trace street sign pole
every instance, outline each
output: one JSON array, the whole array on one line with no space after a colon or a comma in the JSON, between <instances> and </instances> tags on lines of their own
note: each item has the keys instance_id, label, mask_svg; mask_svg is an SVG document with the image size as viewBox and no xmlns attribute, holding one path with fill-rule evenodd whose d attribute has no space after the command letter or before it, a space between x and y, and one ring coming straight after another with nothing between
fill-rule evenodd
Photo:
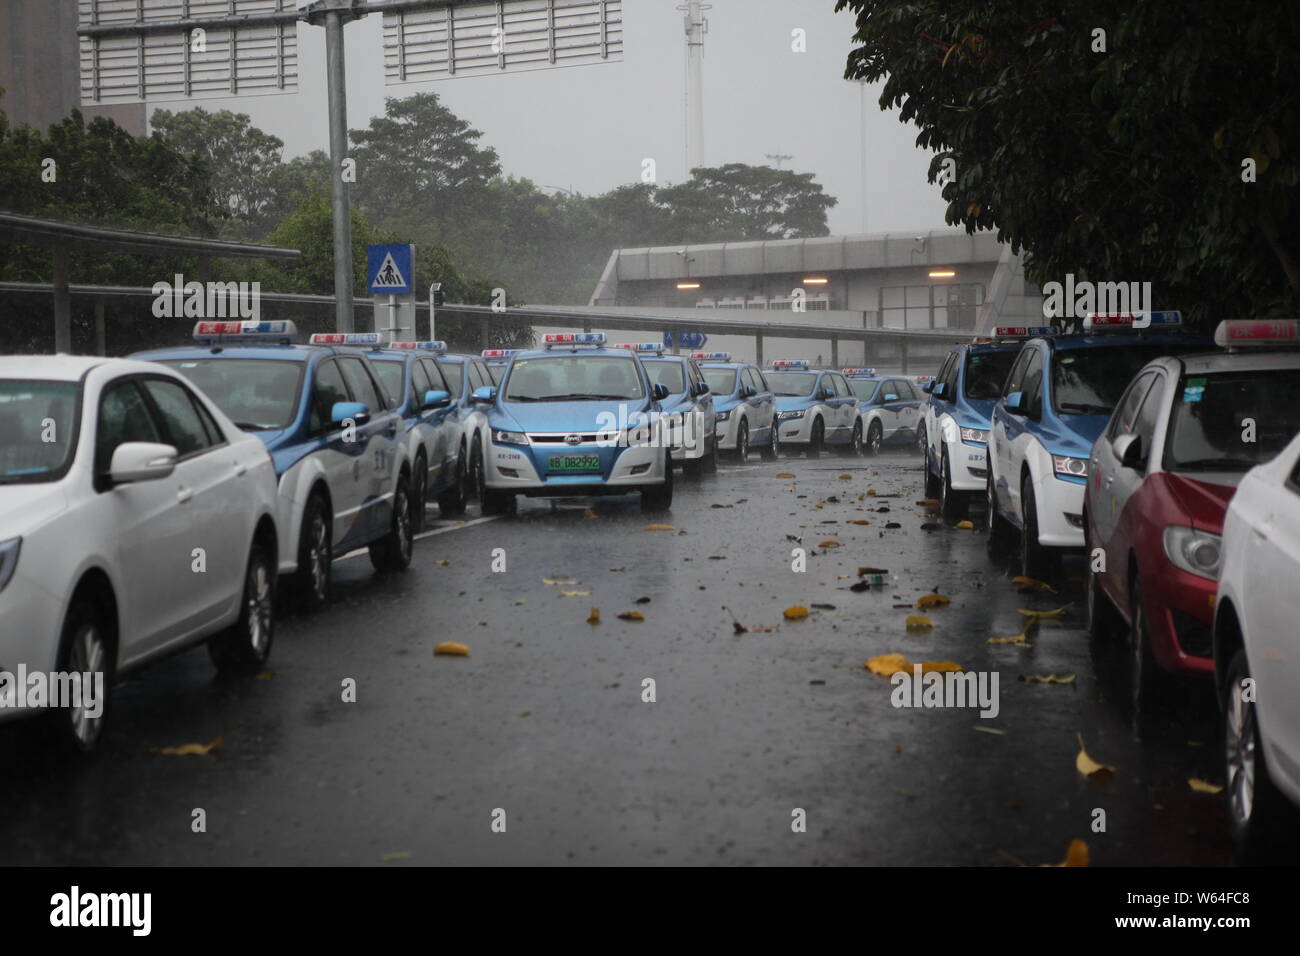
<instances>
[{"instance_id":1,"label":"street sign pole","mask_svg":"<svg viewBox=\"0 0 1300 956\"><path fill-rule=\"evenodd\" d=\"M441 287L441 283L432 283L429 288L428 300L429 308L429 341L436 341L436 326L435 322L436 302L436 293Z\"/></svg>"},{"instance_id":2,"label":"street sign pole","mask_svg":"<svg viewBox=\"0 0 1300 956\"><path fill-rule=\"evenodd\" d=\"M354 327L352 244L349 187L343 176L343 162L347 158L348 136L346 100L346 77L343 21L339 12L331 11L325 17L332 188L334 286L336 302L336 332L352 332Z\"/></svg>"}]
</instances>

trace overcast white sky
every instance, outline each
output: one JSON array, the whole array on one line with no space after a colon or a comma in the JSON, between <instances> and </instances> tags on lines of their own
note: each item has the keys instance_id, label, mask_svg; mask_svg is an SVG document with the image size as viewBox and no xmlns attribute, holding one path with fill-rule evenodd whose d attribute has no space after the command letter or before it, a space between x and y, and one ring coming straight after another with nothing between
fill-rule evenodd
<instances>
[{"instance_id":1,"label":"overcast white sky","mask_svg":"<svg viewBox=\"0 0 1300 956\"><path fill-rule=\"evenodd\" d=\"M642 158L654 157L660 183L681 181L685 174L684 133L685 44L680 0L624 0L624 60L616 63L503 75L476 75L426 83L386 85L383 77L382 18L373 14L346 27L350 128L360 128L383 110L384 98L430 90L484 135L481 143L497 148L504 172L591 195L640 179ZM705 163L771 163L764 154L792 154L783 166L811 173L839 203L828 216L832 233L863 232L861 177L861 104L859 86L841 78L853 31L852 14L834 12L834 0L712 0L704 63ZM930 154L914 147L915 128L878 108L879 87L867 88L867 230L917 232L943 226L944 203L926 177ZM323 29L299 25L300 76L297 94L202 101L207 109L229 108L251 114L254 124L283 138L288 157L328 146ZM807 53L791 52L791 31L799 27L807 32ZM184 108L186 104L151 101L148 107Z\"/></svg>"}]
</instances>

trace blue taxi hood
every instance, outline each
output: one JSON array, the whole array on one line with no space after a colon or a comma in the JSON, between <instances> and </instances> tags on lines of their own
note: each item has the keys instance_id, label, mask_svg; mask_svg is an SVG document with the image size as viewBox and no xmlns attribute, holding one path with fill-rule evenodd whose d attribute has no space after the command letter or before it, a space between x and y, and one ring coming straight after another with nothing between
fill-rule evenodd
<instances>
[{"instance_id":1,"label":"blue taxi hood","mask_svg":"<svg viewBox=\"0 0 1300 956\"><path fill-rule=\"evenodd\" d=\"M819 403L820 400L815 397L815 394L801 396L777 396L775 399L775 404L778 411L783 411L805 409Z\"/></svg>"},{"instance_id":2,"label":"blue taxi hood","mask_svg":"<svg viewBox=\"0 0 1300 956\"><path fill-rule=\"evenodd\" d=\"M662 411L666 413L676 411L678 407L689 404L688 394L684 393L673 393L661 401L660 405Z\"/></svg>"},{"instance_id":3,"label":"blue taxi hood","mask_svg":"<svg viewBox=\"0 0 1300 956\"><path fill-rule=\"evenodd\" d=\"M990 427L993 409L996 403L997 399L963 399L957 416L961 421L961 426L986 430Z\"/></svg>"},{"instance_id":4,"label":"blue taxi hood","mask_svg":"<svg viewBox=\"0 0 1300 956\"><path fill-rule=\"evenodd\" d=\"M1110 415L1056 415L1044 416L1040 434L1043 445L1051 454L1085 458L1090 456L1093 444L1105 429Z\"/></svg>"},{"instance_id":5,"label":"blue taxi hood","mask_svg":"<svg viewBox=\"0 0 1300 956\"><path fill-rule=\"evenodd\" d=\"M612 413L614 427L627 427L627 417L634 413L648 413L654 409L654 402L644 398L620 402L604 400L596 401L541 402L533 403L503 402L494 406L490 424L494 427L525 432L589 432L606 425ZM625 410L620 422L620 409Z\"/></svg>"}]
</instances>

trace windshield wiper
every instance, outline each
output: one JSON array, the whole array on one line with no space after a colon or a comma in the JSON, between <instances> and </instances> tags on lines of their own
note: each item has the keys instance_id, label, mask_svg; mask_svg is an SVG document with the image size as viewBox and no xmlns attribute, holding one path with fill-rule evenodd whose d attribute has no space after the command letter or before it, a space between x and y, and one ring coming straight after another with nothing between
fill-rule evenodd
<instances>
[{"instance_id":1,"label":"windshield wiper","mask_svg":"<svg viewBox=\"0 0 1300 956\"><path fill-rule=\"evenodd\" d=\"M538 396L516 395L507 395L505 400L509 402L534 402L543 401L546 400Z\"/></svg>"},{"instance_id":2,"label":"windshield wiper","mask_svg":"<svg viewBox=\"0 0 1300 956\"><path fill-rule=\"evenodd\" d=\"M279 426L256 423L240 422L234 422L235 425L242 430L249 431L273 430Z\"/></svg>"},{"instance_id":3,"label":"windshield wiper","mask_svg":"<svg viewBox=\"0 0 1300 956\"><path fill-rule=\"evenodd\" d=\"M546 401L591 400L617 400L624 401L631 400L632 396L622 395L591 393L568 393L570 394L550 395L546 396L539 400Z\"/></svg>"},{"instance_id":4,"label":"windshield wiper","mask_svg":"<svg viewBox=\"0 0 1300 956\"><path fill-rule=\"evenodd\" d=\"M1110 414L1113 410L1113 406L1106 406L1086 403L1066 402L1057 402L1059 409L1063 411L1076 411L1083 414Z\"/></svg>"}]
</instances>

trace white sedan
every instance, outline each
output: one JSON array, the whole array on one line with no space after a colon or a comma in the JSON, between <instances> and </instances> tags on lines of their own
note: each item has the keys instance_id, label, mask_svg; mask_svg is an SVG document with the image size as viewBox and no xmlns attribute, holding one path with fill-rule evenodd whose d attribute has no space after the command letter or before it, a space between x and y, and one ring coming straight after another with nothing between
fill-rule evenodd
<instances>
[{"instance_id":1,"label":"white sedan","mask_svg":"<svg viewBox=\"0 0 1300 956\"><path fill-rule=\"evenodd\" d=\"M62 735L83 752L93 749L102 732L113 677L205 639L218 668L244 673L261 669L271 649L276 575L275 474L270 456L259 438L243 433L180 375L154 363L86 356L0 356L0 719L50 710ZM71 674L89 675L73 689Z\"/></svg>"},{"instance_id":2,"label":"white sedan","mask_svg":"<svg viewBox=\"0 0 1300 956\"><path fill-rule=\"evenodd\" d=\"M1240 863L1265 859L1286 835L1300 829L1300 697L1300 632L1297 628L1294 597L1300 577L1300 438L1298 434L1277 457L1246 472L1228 509L1223 528L1221 568L1215 610L1214 663L1225 727L1226 787L1229 820Z\"/></svg>"}]
</instances>

